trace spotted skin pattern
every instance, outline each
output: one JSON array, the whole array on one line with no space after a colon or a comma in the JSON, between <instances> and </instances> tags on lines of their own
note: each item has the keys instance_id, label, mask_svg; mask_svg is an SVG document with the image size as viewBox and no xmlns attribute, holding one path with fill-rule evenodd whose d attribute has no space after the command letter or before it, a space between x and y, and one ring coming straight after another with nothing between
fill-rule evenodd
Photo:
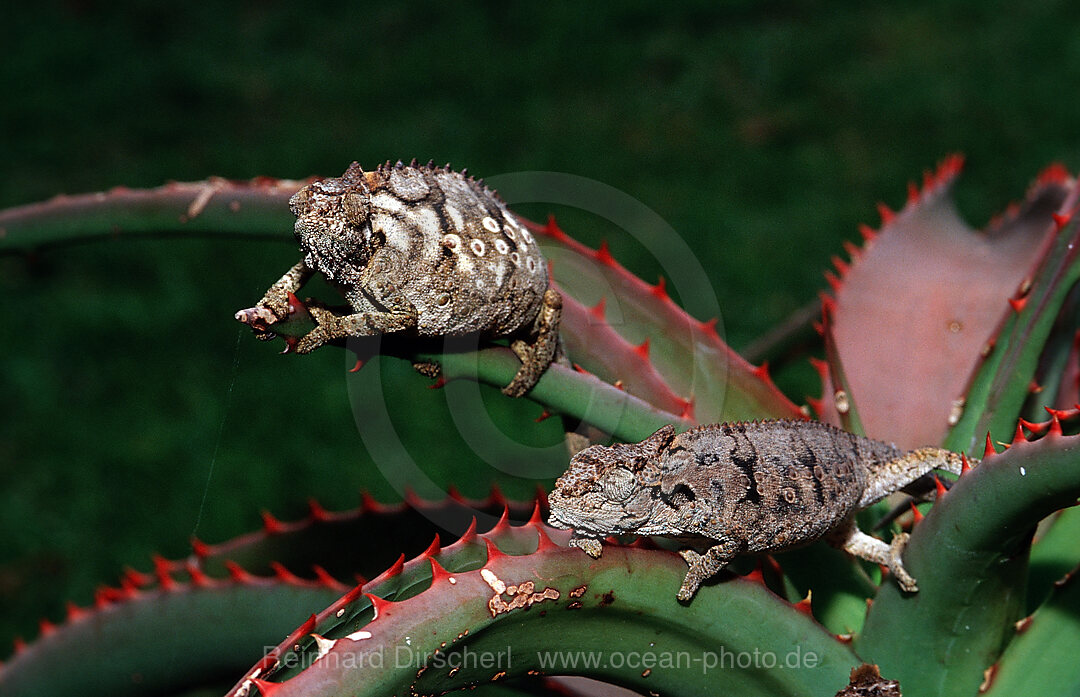
<instances>
[{"instance_id":1,"label":"spotted skin pattern","mask_svg":"<svg viewBox=\"0 0 1080 697\"><path fill-rule=\"evenodd\" d=\"M304 258L269 289L259 304L279 320L289 315L289 293L295 293L317 271L342 292L354 312L342 316L320 307L308 308L318 325L295 345L297 353L308 353L330 340L395 332L427 337L476 335L486 339L507 337L523 366L503 392L519 397L533 387L559 350L558 328L563 300L549 285L546 262L530 232L494 192L461 171L413 163L388 164L366 173L355 161L341 177L314 181L291 197L290 208L297 218L295 232Z\"/></svg>"},{"instance_id":2,"label":"spotted skin pattern","mask_svg":"<svg viewBox=\"0 0 1080 697\"><path fill-rule=\"evenodd\" d=\"M716 574L737 555L774 552L804 545L824 537L851 554L887 566L904 590L917 592L917 584L904 568L900 557L908 535L896 535L890 545L860 531L854 524L855 512L908 485L935 468L959 474L962 464L960 455L934 447L904 453L887 443L861 437L819 422L782 420L717 424L699 427L678 435L668 425L640 443L590 447L577 454L549 497L551 526L575 530L570 544L597 558L602 552L600 539L616 533L673 537L689 547L680 552L689 568L677 598L690 600L702 582Z\"/></svg>"}]
</instances>

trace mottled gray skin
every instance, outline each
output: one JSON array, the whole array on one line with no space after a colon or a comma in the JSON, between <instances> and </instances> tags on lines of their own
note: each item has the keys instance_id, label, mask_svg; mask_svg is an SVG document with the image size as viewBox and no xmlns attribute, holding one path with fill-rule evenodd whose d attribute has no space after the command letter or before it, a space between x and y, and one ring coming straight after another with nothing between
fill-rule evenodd
<instances>
[{"instance_id":1,"label":"mottled gray skin","mask_svg":"<svg viewBox=\"0 0 1080 697\"><path fill-rule=\"evenodd\" d=\"M513 350L523 362L522 371L504 391L518 397L533 386L557 350L561 297L549 287L546 263L529 231L495 193L471 178L443 167L388 164L366 173L355 161L341 177L315 181L296 193L290 201L303 260L271 287L259 305L281 320L289 313L288 294L297 291L316 270L342 292L355 313L343 317L320 308L310 308L319 326L297 343L296 352L306 353L332 339L397 332L422 336L461 336L474 334L484 338L511 337Z\"/></svg>"},{"instance_id":2,"label":"mottled gray skin","mask_svg":"<svg viewBox=\"0 0 1080 697\"><path fill-rule=\"evenodd\" d=\"M739 554L773 552L804 545L828 535L834 543L852 553L889 566L906 591L918 589L899 561L906 535L890 546L855 529L853 513L938 467L959 472L960 456L931 447L905 454L889 444L857 436L817 421L769 421L702 426L678 435L670 425L640 443L590 447L577 454L549 497L551 525L576 531L571 543L596 557L601 553L600 539L615 533L673 537L693 548L682 552L690 567L678 598L690 599L702 581L710 577Z\"/></svg>"}]
</instances>

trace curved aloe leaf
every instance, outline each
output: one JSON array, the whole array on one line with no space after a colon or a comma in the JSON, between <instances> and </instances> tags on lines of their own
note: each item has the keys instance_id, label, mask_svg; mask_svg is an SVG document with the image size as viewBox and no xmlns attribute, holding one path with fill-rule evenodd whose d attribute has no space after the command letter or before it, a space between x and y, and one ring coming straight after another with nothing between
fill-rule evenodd
<instances>
[{"instance_id":1,"label":"curved aloe leaf","mask_svg":"<svg viewBox=\"0 0 1080 697\"><path fill-rule=\"evenodd\" d=\"M1061 580L1080 563L1080 508L1074 507L1059 512L1046 531L1033 544L1030 556L1027 596L1027 613L1034 612L1049 596L1055 584Z\"/></svg>"},{"instance_id":2,"label":"curved aloe leaf","mask_svg":"<svg viewBox=\"0 0 1080 697\"><path fill-rule=\"evenodd\" d=\"M1080 684L1080 663L1075 660L1080 651L1080 624L1076 621L1080 613L1080 584L1073 574L1055 588L1052 595L1035 614L1018 623L1016 627L1017 636L1012 640L989 676L990 687L985 694L991 697L1031 694L1033 690L1048 697L1063 697L1076 694Z\"/></svg>"},{"instance_id":3,"label":"curved aloe leaf","mask_svg":"<svg viewBox=\"0 0 1080 697\"><path fill-rule=\"evenodd\" d=\"M703 588L687 607L674 599L686 565L672 552L610 545L598 561L564 545L568 534L545 527L534 518L524 527L498 526L484 537L467 536L448 549L432 550L364 588L349 594L294 633L241 681L230 695L270 694L277 697L409 693L433 694L531 673L584 674L636 689L674 694L699 694L723 691L746 695L829 694L845 684L849 668L858 662L851 652L808 617L755 582L738 579Z\"/></svg>"},{"instance_id":4,"label":"curved aloe leaf","mask_svg":"<svg viewBox=\"0 0 1080 697\"><path fill-rule=\"evenodd\" d=\"M905 554L905 564L919 582L920 592L904 596L894 583L883 584L868 614L863 632L856 640L855 649L866 660L880 664L883 674L900 681L906 693L925 695L974 695L987 668L993 664L1012 633L1013 625L1023 614L1029 543L1035 524L1053 511L1074 504L1080 494L1080 437L1061 437L1060 426L1035 443L1017 439L1006 452L986 457L978 467L961 477L914 530Z\"/></svg>"},{"instance_id":5,"label":"curved aloe leaf","mask_svg":"<svg viewBox=\"0 0 1080 697\"><path fill-rule=\"evenodd\" d=\"M1074 188L1062 207L1063 216L1058 216L1050 227L1057 233L1050 250L1043 258L1029 291L1012 304L1017 314L1000 334L989 360L975 377L974 388L968 397L964 416L949 435L946 446L959 451L967 451L988 433L1007 434L1013 429L1026 399L1048 336L1069 293L1080 277L1080 216L1075 215L1080 188Z\"/></svg>"},{"instance_id":6,"label":"curved aloe leaf","mask_svg":"<svg viewBox=\"0 0 1080 697\"><path fill-rule=\"evenodd\" d=\"M942 442L955 418L985 346L996 337L1009 310L1007 302L1047 255L1054 232L1053 215L1077 185L1057 168L1048 170L1032 189L1022 210L979 235L959 218L949 192L963 162L958 156L947 159L935 174L929 174L921 191L912 186L907 205L897 214L882 206L883 227L878 233L865 227L866 249L855 251L852 264L838 263L842 279L832 278L836 305L833 337L866 433L908 449ZM986 430L976 430L979 439Z\"/></svg>"},{"instance_id":7,"label":"curved aloe leaf","mask_svg":"<svg viewBox=\"0 0 1080 697\"><path fill-rule=\"evenodd\" d=\"M438 531L459 533L480 518L482 530L492 526L510 511L524 521L537 505L533 502L509 504L497 492L483 500L473 501L457 498L430 502L413 499L389 505L367 501L357 510L330 513L313 503L309 517L284 523L266 514L263 529L215 545L195 541L195 554L181 560L156 559L152 573L126 572L120 587L100 589L95 605L86 609L70 605L67 621L55 626L45 624L42 636L19 650L0 669L0 694L13 696L158 694L236 677L271 645L312 613L330 604L352 585L356 576L378 574L404 551L414 554L428 547Z\"/></svg>"}]
</instances>

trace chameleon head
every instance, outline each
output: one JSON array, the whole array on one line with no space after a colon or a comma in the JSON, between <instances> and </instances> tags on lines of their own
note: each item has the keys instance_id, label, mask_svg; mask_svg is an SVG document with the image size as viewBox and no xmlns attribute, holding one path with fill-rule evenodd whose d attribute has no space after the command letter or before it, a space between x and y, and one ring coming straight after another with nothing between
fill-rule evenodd
<instances>
[{"instance_id":1,"label":"chameleon head","mask_svg":"<svg viewBox=\"0 0 1080 697\"><path fill-rule=\"evenodd\" d=\"M307 265L325 274L328 280L341 283L355 283L374 250L370 218L370 193L365 174L355 161L341 177L314 181L294 194L289 201L290 209L297 218L294 229Z\"/></svg>"},{"instance_id":2,"label":"chameleon head","mask_svg":"<svg viewBox=\"0 0 1080 697\"><path fill-rule=\"evenodd\" d=\"M662 428L647 439L638 444L618 444L611 446L591 446L574 456L567 471L556 482L555 489L549 496L549 524L557 528L570 528L580 535L590 537L643 532L653 518L658 499L653 495L660 478L659 455L675 436L674 428L670 425Z\"/></svg>"}]
</instances>

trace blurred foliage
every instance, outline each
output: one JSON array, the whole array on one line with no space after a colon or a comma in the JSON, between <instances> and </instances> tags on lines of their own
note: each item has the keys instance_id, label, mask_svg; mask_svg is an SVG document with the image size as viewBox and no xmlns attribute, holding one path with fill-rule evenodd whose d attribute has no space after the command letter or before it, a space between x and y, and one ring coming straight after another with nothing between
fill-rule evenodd
<instances>
[{"instance_id":1,"label":"blurred foliage","mask_svg":"<svg viewBox=\"0 0 1080 697\"><path fill-rule=\"evenodd\" d=\"M354 158L367 165L401 157L449 161L480 175L546 169L591 177L624 191L651 207L694 246L720 297L726 336L736 349L816 295L829 259L864 221L876 224L873 202L902 203L904 183L954 150L968 154L968 169L957 193L961 209L980 227L999 201L1019 198L1031 177L1052 159L1080 169L1080 103L1068 91L1080 79L1080 6L1060 0L1031 2L791 3L634 3L588 8L558 5L351 3L319 13L307 6L254 2L152 5L77 1L15 6L5 12L0 110L0 206L18 205L54 195L208 177L337 175ZM381 498L396 498L402 482L384 481L363 439L364 393L383 374L388 411L406 417L416 462L432 457L458 431L443 415L445 398L404 365L385 362L346 379L343 352L328 350L303 359L277 356L275 347L252 340L231 318L233 310L250 305L297 256L287 229L281 243L119 240L0 258L0 290L9 300L0 385L6 404L0 423L0 638L35 634L37 616L57 618L66 597L86 605L95 586L129 563L146 568L152 551L181 555L193 530L211 542L254 528L262 506L285 518L299 516L308 494L333 509L354 505L362 480ZM661 270L633 240L585 213L558 209L562 228L593 246L608 237L614 256L647 280ZM551 420L511 437L546 446L531 477L552 478L559 427ZM532 492L519 464L478 459L477 468L502 470L507 493ZM794 399L817 388L802 365L777 377ZM504 423L530 424L539 409L521 403ZM519 210L541 220L549 208L534 204Z\"/></svg>"}]
</instances>

